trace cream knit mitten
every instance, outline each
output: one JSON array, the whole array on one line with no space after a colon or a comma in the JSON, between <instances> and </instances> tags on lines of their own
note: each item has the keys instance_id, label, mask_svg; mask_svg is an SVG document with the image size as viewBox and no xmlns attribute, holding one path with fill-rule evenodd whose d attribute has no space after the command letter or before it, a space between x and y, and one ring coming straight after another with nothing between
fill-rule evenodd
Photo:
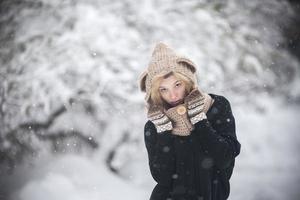
<instances>
[{"instance_id":1,"label":"cream knit mitten","mask_svg":"<svg viewBox=\"0 0 300 200\"><path fill-rule=\"evenodd\" d=\"M148 110L147 116L150 121L154 124L157 130L157 133L161 133L168 130L172 130L173 127L171 122L169 118L163 113L163 109L161 106L155 105L150 105L150 106Z\"/></svg>"},{"instance_id":2,"label":"cream knit mitten","mask_svg":"<svg viewBox=\"0 0 300 200\"><path fill-rule=\"evenodd\" d=\"M202 120L207 118L206 114L212 102L212 98L207 93L203 93L199 90L197 89L195 89L191 91L189 95L185 97L185 104L187 105L187 109L188 117L193 125Z\"/></svg>"}]
</instances>

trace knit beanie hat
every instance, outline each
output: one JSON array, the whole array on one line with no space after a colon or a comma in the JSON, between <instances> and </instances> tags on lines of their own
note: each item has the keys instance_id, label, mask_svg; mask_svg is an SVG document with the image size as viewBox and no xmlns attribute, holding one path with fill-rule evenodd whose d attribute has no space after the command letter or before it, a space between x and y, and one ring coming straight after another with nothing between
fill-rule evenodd
<instances>
[{"instance_id":1,"label":"knit beanie hat","mask_svg":"<svg viewBox=\"0 0 300 200\"><path fill-rule=\"evenodd\" d=\"M171 71L180 73L188 77L197 85L196 70L195 64L192 61L185 57L178 55L169 47L165 44L160 42L155 47L151 58L146 71L141 74L139 82L141 91L146 92L145 100L148 101L150 97L151 88L153 83L153 80L156 76L168 74Z\"/></svg>"}]
</instances>

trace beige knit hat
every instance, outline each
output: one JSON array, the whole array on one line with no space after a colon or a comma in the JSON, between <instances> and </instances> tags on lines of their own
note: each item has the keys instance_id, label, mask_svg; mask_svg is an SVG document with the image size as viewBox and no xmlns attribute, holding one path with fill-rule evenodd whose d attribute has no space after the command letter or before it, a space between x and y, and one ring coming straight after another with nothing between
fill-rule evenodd
<instances>
[{"instance_id":1,"label":"beige knit hat","mask_svg":"<svg viewBox=\"0 0 300 200\"><path fill-rule=\"evenodd\" d=\"M188 77L196 84L197 84L196 72L196 68L194 63L189 59L182 56L177 55L172 49L163 43L159 42L155 47L153 52L152 57L149 63L147 70L141 74L139 82L141 91L146 92L145 100L148 101L150 97L150 93L152 85L152 81L156 75L163 75L168 73L172 71L180 73Z\"/></svg>"}]
</instances>

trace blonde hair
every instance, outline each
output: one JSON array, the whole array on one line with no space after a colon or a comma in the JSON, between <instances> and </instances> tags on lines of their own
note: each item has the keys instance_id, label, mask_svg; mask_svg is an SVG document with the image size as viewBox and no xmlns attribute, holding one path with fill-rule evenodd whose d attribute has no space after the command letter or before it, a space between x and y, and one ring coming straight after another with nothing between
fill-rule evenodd
<instances>
[{"instance_id":1,"label":"blonde hair","mask_svg":"<svg viewBox=\"0 0 300 200\"><path fill-rule=\"evenodd\" d=\"M158 76L153 79L152 86L150 93L150 98L148 102L148 104L154 104L162 106L165 106L165 103L161 96L160 92L159 91L159 87L162 80L167 78L172 75L174 75L178 80L183 81L185 86L185 91L187 95L192 89L193 89L196 87L194 82L188 77L178 72L170 71L172 72L166 73L168 74Z\"/></svg>"}]
</instances>

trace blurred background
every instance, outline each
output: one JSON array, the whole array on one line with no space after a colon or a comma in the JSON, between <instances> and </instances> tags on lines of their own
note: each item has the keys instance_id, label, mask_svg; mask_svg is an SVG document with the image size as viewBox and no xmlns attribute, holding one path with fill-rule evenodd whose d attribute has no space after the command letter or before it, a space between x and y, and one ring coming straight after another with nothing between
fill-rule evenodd
<instances>
[{"instance_id":1,"label":"blurred background","mask_svg":"<svg viewBox=\"0 0 300 200\"><path fill-rule=\"evenodd\" d=\"M235 169L231 178L231 189L230 200L299 200L300 192L300 136L299 132L300 90L300 7L299 1L277 0L188 0L184 1L132 0L0 0L0 200L84 200L114 200L118 199L143 200L149 198L155 183L150 174L148 159L143 136L143 130L146 119L144 94L139 91L138 78L146 68L156 42L163 41L179 53L188 57L197 64L198 85L204 91L224 96L230 101L236 122L237 137L242 146L241 153L236 159Z\"/></svg>"}]
</instances>

